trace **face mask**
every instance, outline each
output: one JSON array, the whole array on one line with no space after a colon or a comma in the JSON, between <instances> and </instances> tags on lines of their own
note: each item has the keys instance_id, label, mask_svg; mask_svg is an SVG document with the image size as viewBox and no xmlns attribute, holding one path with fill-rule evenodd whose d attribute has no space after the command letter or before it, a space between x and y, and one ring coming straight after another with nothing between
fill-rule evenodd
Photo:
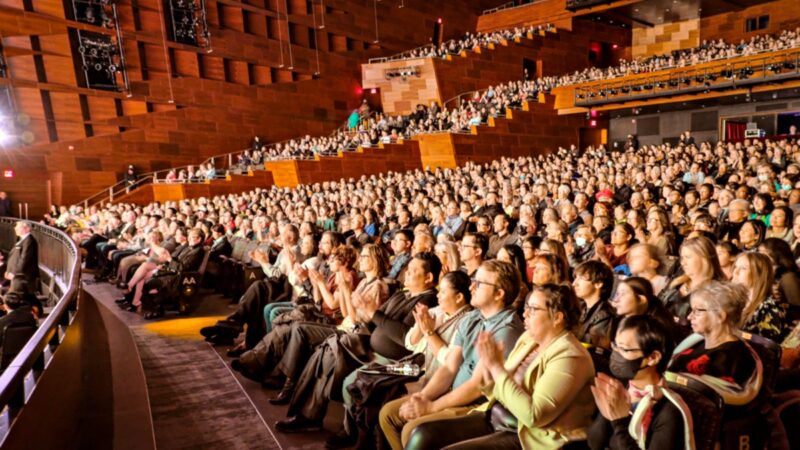
<instances>
[{"instance_id":1,"label":"face mask","mask_svg":"<svg viewBox=\"0 0 800 450\"><path fill-rule=\"evenodd\" d=\"M575 241L576 246L580 247L584 247L586 244L586 239L581 237L577 237L576 236Z\"/></svg>"},{"instance_id":2,"label":"face mask","mask_svg":"<svg viewBox=\"0 0 800 450\"><path fill-rule=\"evenodd\" d=\"M609 367L612 375L621 381L631 381L642 368L641 364L645 357L642 357L632 360L625 359L619 352L613 351L610 358Z\"/></svg>"},{"instance_id":3,"label":"face mask","mask_svg":"<svg viewBox=\"0 0 800 450\"><path fill-rule=\"evenodd\" d=\"M781 186L782 188L782 190L787 190L787 191L792 189L792 185L788 184L785 184Z\"/></svg>"},{"instance_id":4,"label":"face mask","mask_svg":"<svg viewBox=\"0 0 800 450\"><path fill-rule=\"evenodd\" d=\"M768 176L766 175L758 175L758 180L763 182L768 180Z\"/></svg>"}]
</instances>

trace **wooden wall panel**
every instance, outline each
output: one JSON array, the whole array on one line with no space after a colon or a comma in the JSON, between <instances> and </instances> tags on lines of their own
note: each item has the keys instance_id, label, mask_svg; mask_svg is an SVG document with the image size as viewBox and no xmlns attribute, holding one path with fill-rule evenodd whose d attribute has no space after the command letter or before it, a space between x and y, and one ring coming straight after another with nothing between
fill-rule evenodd
<instances>
[{"instance_id":1,"label":"wooden wall panel","mask_svg":"<svg viewBox=\"0 0 800 450\"><path fill-rule=\"evenodd\" d=\"M737 42L743 39L748 39L756 34L777 33L785 29L793 30L800 26L800 10L797 0L779 0L743 9L738 12L717 15L701 19L700 30L700 40L723 39L729 42ZM745 32L745 19L750 18L755 18L764 15L770 15L769 28L750 33Z\"/></svg>"},{"instance_id":2,"label":"wooden wall panel","mask_svg":"<svg viewBox=\"0 0 800 450\"><path fill-rule=\"evenodd\" d=\"M700 18L657 25L651 27L634 27L632 31L632 57L641 58L656 55L667 54L675 50L698 47L700 43Z\"/></svg>"}]
</instances>

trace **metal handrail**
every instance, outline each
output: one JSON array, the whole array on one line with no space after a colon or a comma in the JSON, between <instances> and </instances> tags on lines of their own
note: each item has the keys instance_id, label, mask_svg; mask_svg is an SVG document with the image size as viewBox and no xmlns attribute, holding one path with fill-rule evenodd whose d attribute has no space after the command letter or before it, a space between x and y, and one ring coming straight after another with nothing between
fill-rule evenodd
<instances>
[{"instance_id":1,"label":"metal handrail","mask_svg":"<svg viewBox=\"0 0 800 450\"><path fill-rule=\"evenodd\" d=\"M796 78L800 72L800 50L778 55L769 55L732 62L720 62L701 68L693 69L688 67L683 70L664 73L666 71L653 72L652 76L638 78L634 80L621 80L606 82L593 82L591 86L579 87L575 88L574 101L576 106L606 103L664 95L672 95L677 92L700 91L754 84L761 82L786 78ZM750 69L753 73L744 78L741 77L741 71ZM780 66L780 71L771 70ZM703 84L691 86L696 82ZM772 71L772 75L766 74Z\"/></svg>"},{"instance_id":2,"label":"metal handrail","mask_svg":"<svg viewBox=\"0 0 800 450\"><path fill-rule=\"evenodd\" d=\"M415 48L410 50L407 50L397 54L386 57L382 57L370 58L368 61L369 64L376 63L381 63L398 60L407 59L424 58L422 57L412 57L405 56L419 50L426 48L435 48L436 44L430 43Z\"/></svg>"},{"instance_id":3,"label":"metal handrail","mask_svg":"<svg viewBox=\"0 0 800 450\"><path fill-rule=\"evenodd\" d=\"M532 0L515 6L515 2L513 0L494 8L489 9L482 11L481 15L485 15L490 14L504 10L513 9L529 5L540 2L545 0Z\"/></svg>"},{"instance_id":4,"label":"metal handrail","mask_svg":"<svg viewBox=\"0 0 800 450\"><path fill-rule=\"evenodd\" d=\"M80 254L76 243L63 232L55 228L30 221L31 233L38 241L40 269L45 270L53 279L53 285L59 293L57 302L34 334L0 376L0 409L8 407L9 424L0 440L4 441L13 425L13 421L29 398L36 385L26 386L25 379L29 373L33 372L34 380L38 379L40 372L48 366L60 344L69 330L77 305L80 277ZM0 217L0 240L7 242L13 240L13 228L18 219Z\"/></svg>"},{"instance_id":5,"label":"metal handrail","mask_svg":"<svg viewBox=\"0 0 800 450\"><path fill-rule=\"evenodd\" d=\"M592 84L592 85L599 84L609 81L638 75L651 74L655 75L668 70L679 69L691 69L692 65L679 65L668 65L662 66L653 71L648 71L638 72L596 80L580 82L562 85L562 86L569 85ZM739 58L747 58L760 55L765 55L793 49L800 48L800 46L796 46L794 47L788 47L777 50L768 49L755 52L745 55L738 54L728 57L720 57L701 63L702 64L709 64Z\"/></svg>"}]
</instances>

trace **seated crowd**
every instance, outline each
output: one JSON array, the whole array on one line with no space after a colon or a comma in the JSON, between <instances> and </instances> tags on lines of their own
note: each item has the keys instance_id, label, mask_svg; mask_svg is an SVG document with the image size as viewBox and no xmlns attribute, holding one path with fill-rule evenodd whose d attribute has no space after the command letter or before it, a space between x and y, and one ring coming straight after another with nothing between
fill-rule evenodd
<instances>
[{"instance_id":1,"label":"seated crowd","mask_svg":"<svg viewBox=\"0 0 800 450\"><path fill-rule=\"evenodd\" d=\"M145 205L122 204L68 209L68 219L51 222L66 229L86 251L86 266L98 268L98 279L113 279L128 292L120 304L134 312L154 307L155 317L164 313L146 297L166 284L159 271L197 270L208 247L211 285L223 289L232 282L225 269L238 242L259 243L248 257L262 274L235 295L236 309L229 317L200 331L210 343L231 346L232 368L278 392L272 403L288 405L288 417L275 427L285 433L320 429L331 402L344 404L344 426L327 443L329 447L454 448L695 448L709 418L694 416L688 401L670 382L681 378L704 386L723 401L722 431L711 440L763 436L774 424L765 423L771 395L800 388L800 272L800 147L795 140L699 143L690 138L675 144L631 146L617 153L593 147L443 170L383 174L299 187L262 189L240 194ZM780 361L768 350L783 345Z\"/></svg>"},{"instance_id":2,"label":"seated crowd","mask_svg":"<svg viewBox=\"0 0 800 450\"><path fill-rule=\"evenodd\" d=\"M754 36L749 40L734 44L721 41L705 41L698 47L674 51L670 53L631 60L620 60L618 65L603 69L592 67L561 76L551 76L511 81L476 92L453 105L418 105L415 111L408 115L360 114L359 126L335 131L331 136L313 137L309 135L265 146L259 139L253 140L253 147L240 154L236 165L242 168L261 165L267 160L312 159L317 155L335 155L340 151L349 151L361 146L366 148L396 142L401 138L407 139L419 134L443 132L466 132L471 126L486 124L490 117L504 117L507 108L521 108L524 101L530 101L538 98L539 93L549 93L552 89L563 86L609 79L679 67L685 67L712 61L800 47L800 28L793 31L786 30L774 35L767 34ZM517 37L536 30L515 28L487 34L476 34L442 44L458 53L465 48L472 48L476 45ZM425 53L413 57L432 56ZM541 29L552 29L551 24Z\"/></svg>"}]
</instances>

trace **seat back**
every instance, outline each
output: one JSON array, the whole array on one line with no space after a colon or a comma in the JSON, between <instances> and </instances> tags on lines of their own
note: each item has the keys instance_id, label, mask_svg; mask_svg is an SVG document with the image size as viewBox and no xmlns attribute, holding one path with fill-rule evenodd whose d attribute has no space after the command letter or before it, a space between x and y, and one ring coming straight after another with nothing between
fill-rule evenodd
<instances>
[{"instance_id":1,"label":"seat back","mask_svg":"<svg viewBox=\"0 0 800 450\"><path fill-rule=\"evenodd\" d=\"M211 256L211 251L209 247L204 247L204 257L199 269L198 270L199 274L202 275L204 274L207 268L209 262L210 254Z\"/></svg>"},{"instance_id":2,"label":"seat back","mask_svg":"<svg viewBox=\"0 0 800 450\"><path fill-rule=\"evenodd\" d=\"M246 265L251 263L252 259L252 252L260 245L258 241L248 241L245 247L244 253L240 259L241 263Z\"/></svg>"},{"instance_id":3,"label":"seat back","mask_svg":"<svg viewBox=\"0 0 800 450\"><path fill-rule=\"evenodd\" d=\"M17 324L8 326L3 333L3 342L0 351L0 369L5 369L11 362L33 335L36 331L37 327L26 324Z\"/></svg>"},{"instance_id":4,"label":"seat back","mask_svg":"<svg viewBox=\"0 0 800 450\"><path fill-rule=\"evenodd\" d=\"M718 442L724 407L724 401L718 393L708 386L696 380L678 375L675 381L668 382L668 387L675 392L680 395L692 413L693 432L696 450L713 450Z\"/></svg>"},{"instance_id":5,"label":"seat back","mask_svg":"<svg viewBox=\"0 0 800 450\"><path fill-rule=\"evenodd\" d=\"M762 390L767 389L769 393L774 389L780 364L781 354L782 350L779 344L771 340L758 335L745 332L741 332L741 337L748 342L758 355L761 360L763 368L763 379Z\"/></svg>"},{"instance_id":6,"label":"seat back","mask_svg":"<svg viewBox=\"0 0 800 450\"><path fill-rule=\"evenodd\" d=\"M245 252L248 242L247 240L240 238L234 238L233 243L232 241L233 247L231 255L231 258L235 260L241 260Z\"/></svg>"}]
</instances>

